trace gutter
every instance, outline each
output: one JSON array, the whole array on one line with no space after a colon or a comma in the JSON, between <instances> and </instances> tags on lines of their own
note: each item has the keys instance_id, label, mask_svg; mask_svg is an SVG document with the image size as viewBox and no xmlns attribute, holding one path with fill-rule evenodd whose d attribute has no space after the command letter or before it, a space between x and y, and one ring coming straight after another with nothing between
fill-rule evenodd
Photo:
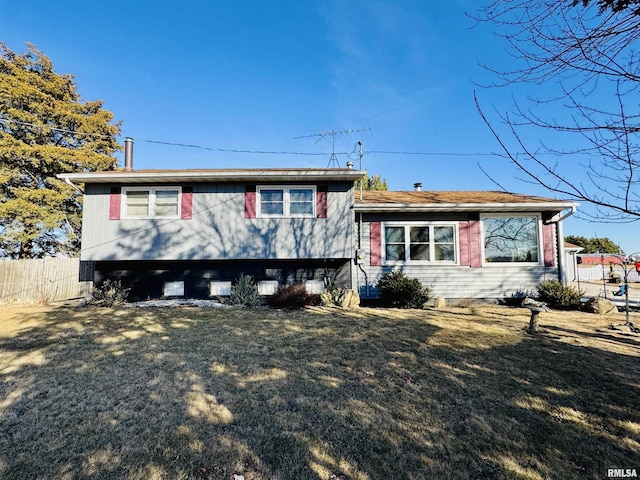
<instances>
[{"instance_id":1,"label":"gutter","mask_svg":"<svg viewBox=\"0 0 640 480\"><path fill-rule=\"evenodd\" d=\"M572 202L537 202L535 203L442 203L420 204L354 204L354 210L361 212L411 212L458 211L460 212L467 211L500 212L529 211L533 212L537 211L562 210L569 208L573 211L563 218L563 219L574 213L576 209L576 204Z\"/></svg>"},{"instance_id":2,"label":"gutter","mask_svg":"<svg viewBox=\"0 0 640 480\"><path fill-rule=\"evenodd\" d=\"M325 169L295 169L287 170L243 169L229 170L221 169L219 170L189 170L125 171L96 172L59 174L57 178L66 178L83 183L145 183L178 182L182 181L189 182L285 182L295 181L300 182L312 182L345 181L354 182L364 177L365 172L346 169L335 170Z\"/></svg>"}]
</instances>

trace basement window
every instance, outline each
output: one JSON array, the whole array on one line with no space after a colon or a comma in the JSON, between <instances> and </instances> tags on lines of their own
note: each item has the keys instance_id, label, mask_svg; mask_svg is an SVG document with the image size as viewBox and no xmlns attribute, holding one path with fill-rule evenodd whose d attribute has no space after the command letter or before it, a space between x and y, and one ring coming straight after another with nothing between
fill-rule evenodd
<instances>
[{"instance_id":1,"label":"basement window","mask_svg":"<svg viewBox=\"0 0 640 480\"><path fill-rule=\"evenodd\" d=\"M325 290L325 285L323 280L319 279L315 279L313 280L306 280L304 283L305 289L307 293L314 294L322 294Z\"/></svg>"},{"instance_id":2,"label":"basement window","mask_svg":"<svg viewBox=\"0 0 640 480\"><path fill-rule=\"evenodd\" d=\"M122 218L179 218L180 214L180 203L181 187L128 187L123 189L123 213Z\"/></svg>"},{"instance_id":3,"label":"basement window","mask_svg":"<svg viewBox=\"0 0 640 480\"><path fill-rule=\"evenodd\" d=\"M231 296L231 288L232 284L231 281L210 281L210 289L209 296Z\"/></svg>"},{"instance_id":4,"label":"basement window","mask_svg":"<svg viewBox=\"0 0 640 480\"><path fill-rule=\"evenodd\" d=\"M172 296L180 297L184 297L184 281L172 281L168 282L163 282L163 296L168 297L174 297Z\"/></svg>"},{"instance_id":5,"label":"basement window","mask_svg":"<svg viewBox=\"0 0 640 480\"><path fill-rule=\"evenodd\" d=\"M264 280L258 282L257 285L259 295L266 295L264 296L274 295L278 289L279 285L278 280Z\"/></svg>"}]
</instances>

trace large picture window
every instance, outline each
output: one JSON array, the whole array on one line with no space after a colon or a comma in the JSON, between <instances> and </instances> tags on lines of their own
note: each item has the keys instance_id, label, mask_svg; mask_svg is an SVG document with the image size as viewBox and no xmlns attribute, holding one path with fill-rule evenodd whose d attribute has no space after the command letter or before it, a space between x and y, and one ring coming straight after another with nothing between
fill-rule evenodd
<instances>
[{"instance_id":1,"label":"large picture window","mask_svg":"<svg viewBox=\"0 0 640 480\"><path fill-rule=\"evenodd\" d=\"M258 217L315 217L315 187L302 186L276 187L267 186L258 188Z\"/></svg>"},{"instance_id":2,"label":"large picture window","mask_svg":"<svg viewBox=\"0 0 640 480\"><path fill-rule=\"evenodd\" d=\"M484 244L484 257L485 263L533 263L538 264L540 260L539 237L539 217L535 215L525 216L512 216L484 216L482 220L483 224Z\"/></svg>"},{"instance_id":3,"label":"large picture window","mask_svg":"<svg viewBox=\"0 0 640 480\"><path fill-rule=\"evenodd\" d=\"M455 225L448 224L384 224L384 261L388 264L411 262L430 263L457 263L456 244L456 230Z\"/></svg>"},{"instance_id":4,"label":"large picture window","mask_svg":"<svg viewBox=\"0 0 640 480\"><path fill-rule=\"evenodd\" d=\"M178 218L180 214L180 199L181 189L178 187L158 187L152 188L134 187L123 189L124 198L123 207L124 218Z\"/></svg>"}]
</instances>

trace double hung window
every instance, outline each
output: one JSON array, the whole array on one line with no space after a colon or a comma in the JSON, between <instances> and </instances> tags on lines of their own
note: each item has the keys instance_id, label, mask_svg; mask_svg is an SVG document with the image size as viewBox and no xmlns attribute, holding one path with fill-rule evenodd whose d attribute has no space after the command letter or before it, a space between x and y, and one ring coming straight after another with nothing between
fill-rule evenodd
<instances>
[{"instance_id":1,"label":"double hung window","mask_svg":"<svg viewBox=\"0 0 640 480\"><path fill-rule=\"evenodd\" d=\"M152 188L140 187L130 187L123 189L124 198L123 207L124 218L178 218L180 214L180 201L181 187L156 187Z\"/></svg>"},{"instance_id":2,"label":"double hung window","mask_svg":"<svg viewBox=\"0 0 640 480\"><path fill-rule=\"evenodd\" d=\"M315 213L315 187L307 186L299 186L277 187L266 186L258 188L258 216L263 217L314 217Z\"/></svg>"},{"instance_id":3,"label":"double hung window","mask_svg":"<svg viewBox=\"0 0 640 480\"><path fill-rule=\"evenodd\" d=\"M457 263L456 242L456 226L451 224L400 224L390 223L384 225L384 247L385 263L389 264L410 262L431 263Z\"/></svg>"},{"instance_id":4,"label":"double hung window","mask_svg":"<svg viewBox=\"0 0 640 480\"><path fill-rule=\"evenodd\" d=\"M540 260L540 241L539 224L540 220L537 215L487 215L482 217L484 242L484 260L486 264L501 263L526 263L539 264Z\"/></svg>"}]
</instances>

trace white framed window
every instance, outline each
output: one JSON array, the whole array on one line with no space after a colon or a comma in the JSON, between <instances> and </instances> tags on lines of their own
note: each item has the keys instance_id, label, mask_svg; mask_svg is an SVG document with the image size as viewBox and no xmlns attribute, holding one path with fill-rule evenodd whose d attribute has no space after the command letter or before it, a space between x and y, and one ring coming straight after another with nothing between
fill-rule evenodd
<instances>
[{"instance_id":1,"label":"white framed window","mask_svg":"<svg viewBox=\"0 0 640 480\"><path fill-rule=\"evenodd\" d=\"M417 263L424 264L458 264L457 224L444 222L384 222L383 227L383 264Z\"/></svg>"},{"instance_id":2,"label":"white framed window","mask_svg":"<svg viewBox=\"0 0 640 480\"><path fill-rule=\"evenodd\" d=\"M315 186L261 186L257 188L257 217L315 217L315 204L316 190Z\"/></svg>"},{"instance_id":3,"label":"white framed window","mask_svg":"<svg viewBox=\"0 0 640 480\"><path fill-rule=\"evenodd\" d=\"M523 264L540 265L542 261L541 248L542 243L541 234L541 218L539 214L481 214L483 242L483 257L485 265Z\"/></svg>"},{"instance_id":4,"label":"white framed window","mask_svg":"<svg viewBox=\"0 0 640 480\"><path fill-rule=\"evenodd\" d=\"M122 218L180 218L180 207L181 187L123 187Z\"/></svg>"}]
</instances>

